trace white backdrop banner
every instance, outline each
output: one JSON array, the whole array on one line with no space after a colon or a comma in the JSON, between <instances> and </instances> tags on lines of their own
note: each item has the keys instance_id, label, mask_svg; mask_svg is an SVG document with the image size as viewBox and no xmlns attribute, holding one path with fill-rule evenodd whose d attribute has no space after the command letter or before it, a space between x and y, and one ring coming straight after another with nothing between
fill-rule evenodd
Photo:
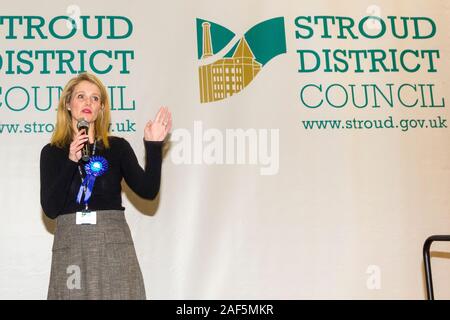
<instances>
[{"instance_id":1,"label":"white backdrop banner","mask_svg":"<svg viewBox=\"0 0 450 320\"><path fill-rule=\"evenodd\" d=\"M422 244L431 234L450 234L450 171L448 89L449 85L450 7L448 0L412 1L345 1L317 0L312 2L247 0L211 1L39 1L13 1L3 8L0 18L0 113L2 222L0 226L0 299L46 299L55 222L45 217L40 205L39 159L41 148L49 141L55 126L57 101L67 80L84 71L95 73L107 86L112 106L111 134L127 138L144 165L143 128L162 105L169 106L173 116L173 129L165 149L160 195L153 201L142 200L123 183L123 200L150 299L425 299ZM450 298L450 245L433 245L433 272L436 297Z\"/></svg>"}]
</instances>

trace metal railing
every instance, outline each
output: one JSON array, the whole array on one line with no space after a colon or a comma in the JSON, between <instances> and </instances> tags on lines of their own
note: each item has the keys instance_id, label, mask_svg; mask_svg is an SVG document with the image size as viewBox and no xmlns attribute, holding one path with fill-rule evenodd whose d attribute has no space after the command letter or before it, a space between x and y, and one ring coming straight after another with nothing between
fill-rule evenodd
<instances>
[{"instance_id":1,"label":"metal railing","mask_svg":"<svg viewBox=\"0 0 450 320\"><path fill-rule=\"evenodd\" d=\"M427 291L427 299L430 300L434 300L434 296L432 278L431 266L430 255L430 248L433 242L438 241L450 241L450 235L433 235L429 237L428 237L424 243L423 248L423 254L425 271Z\"/></svg>"}]
</instances>

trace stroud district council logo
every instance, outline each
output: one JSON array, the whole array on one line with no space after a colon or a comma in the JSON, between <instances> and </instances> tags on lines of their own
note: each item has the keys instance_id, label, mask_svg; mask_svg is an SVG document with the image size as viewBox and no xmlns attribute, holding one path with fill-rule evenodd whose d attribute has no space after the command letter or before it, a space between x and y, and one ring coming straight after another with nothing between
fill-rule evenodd
<instances>
[{"instance_id":1,"label":"stroud district council logo","mask_svg":"<svg viewBox=\"0 0 450 320\"><path fill-rule=\"evenodd\" d=\"M252 27L239 39L235 39L235 34L227 28L213 22L197 18L197 42L198 52L200 96L201 104L225 99L243 90L269 61L278 55L286 53L286 43L284 17L276 17L262 22ZM215 57L216 53L220 57Z\"/></svg>"}]
</instances>

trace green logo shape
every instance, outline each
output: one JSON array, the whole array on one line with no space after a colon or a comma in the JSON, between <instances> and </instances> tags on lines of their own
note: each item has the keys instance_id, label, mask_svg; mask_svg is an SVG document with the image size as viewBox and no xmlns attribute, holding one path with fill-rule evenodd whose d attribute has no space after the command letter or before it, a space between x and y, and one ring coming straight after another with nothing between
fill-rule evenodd
<instances>
[{"instance_id":1,"label":"green logo shape","mask_svg":"<svg viewBox=\"0 0 450 320\"><path fill-rule=\"evenodd\" d=\"M232 31L220 25L210 21L197 18L196 24L197 30L198 57L198 59L201 59L203 52L203 29L202 24L206 22L210 24L210 28L212 47L212 53L215 54L224 48L232 39L236 35Z\"/></svg>"},{"instance_id":2,"label":"green logo shape","mask_svg":"<svg viewBox=\"0 0 450 320\"><path fill-rule=\"evenodd\" d=\"M256 25L246 32L244 36L256 59L259 62L264 66L268 62L276 56L282 54L286 53L286 43L285 36L284 17L278 17L263 22ZM225 55L225 57L231 57L237 47L238 43Z\"/></svg>"},{"instance_id":3,"label":"green logo shape","mask_svg":"<svg viewBox=\"0 0 450 320\"><path fill-rule=\"evenodd\" d=\"M246 32L242 38L237 40L233 47L223 57L218 59L211 63L199 66L199 74L200 96L202 103L211 102L221 100L241 91L252 81L263 67L271 60L278 55L286 53L286 41L285 34L284 17L278 17L261 22L254 26ZM228 29L210 21L197 18L197 34L198 58L200 61L207 58L212 57L230 43L235 34Z\"/></svg>"}]
</instances>

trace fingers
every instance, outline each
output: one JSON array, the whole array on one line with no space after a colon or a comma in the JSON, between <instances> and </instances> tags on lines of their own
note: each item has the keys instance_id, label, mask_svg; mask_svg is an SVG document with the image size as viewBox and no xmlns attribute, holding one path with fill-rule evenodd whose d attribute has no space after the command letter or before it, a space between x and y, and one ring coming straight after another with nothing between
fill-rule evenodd
<instances>
[{"instance_id":1,"label":"fingers","mask_svg":"<svg viewBox=\"0 0 450 320\"><path fill-rule=\"evenodd\" d=\"M81 156L81 150L85 144L82 142L78 144L74 142L74 143L71 144L69 152L69 159L70 159L75 162L77 162L80 160Z\"/></svg>"},{"instance_id":2,"label":"fingers","mask_svg":"<svg viewBox=\"0 0 450 320\"><path fill-rule=\"evenodd\" d=\"M167 124L168 122L168 120L171 115L168 109L168 107L161 107L155 119L155 123L156 122L163 124Z\"/></svg>"},{"instance_id":3,"label":"fingers","mask_svg":"<svg viewBox=\"0 0 450 320\"><path fill-rule=\"evenodd\" d=\"M88 139L88 135L84 132L86 130L80 130L82 131L78 131L73 138L73 140L71 144L71 149L72 147L76 147L85 143Z\"/></svg>"},{"instance_id":4,"label":"fingers","mask_svg":"<svg viewBox=\"0 0 450 320\"><path fill-rule=\"evenodd\" d=\"M88 140L88 135L82 132L78 132L80 133L76 134L72 142L72 143L77 142L77 143L81 141L83 141L83 143Z\"/></svg>"},{"instance_id":5,"label":"fingers","mask_svg":"<svg viewBox=\"0 0 450 320\"><path fill-rule=\"evenodd\" d=\"M171 113L168 108L169 107L160 107L160 108L155 118L154 122L150 121L146 124L146 128L147 128L151 127L153 123L157 123L163 126L166 134L171 130L172 126L172 118Z\"/></svg>"},{"instance_id":6,"label":"fingers","mask_svg":"<svg viewBox=\"0 0 450 320\"><path fill-rule=\"evenodd\" d=\"M172 119L171 114L169 111L168 116L166 130L166 132L170 132L170 131L172 127Z\"/></svg>"},{"instance_id":7,"label":"fingers","mask_svg":"<svg viewBox=\"0 0 450 320\"><path fill-rule=\"evenodd\" d=\"M76 144L77 147L81 145L82 146L87 142L88 138L88 136L84 137L80 137L80 139L76 142L75 146Z\"/></svg>"},{"instance_id":8,"label":"fingers","mask_svg":"<svg viewBox=\"0 0 450 320\"><path fill-rule=\"evenodd\" d=\"M164 123L162 124L168 124L169 122L170 119L171 121L171 114L167 107L166 106L164 117L162 122Z\"/></svg>"},{"instance_id":9,"label":"fingers","mask_svg":"<svg viewBox=\"0 0 450 320\"><path fill-rule=\"evenodd\" d=\"M75 147L72 149L71 149L73 154L75 154L79 152L83 148L83 144L79 145Z\"/></svg>"},{"instance_id":10,"label":"fingers","mask_svg":"<svg viewBox=\"0 0 450 320\"><path fill-rule=\"evenodd\" d=\"M164 109L164 107L160 107L160 108L155 118L155 122L157 122L161 123L164 118L165 107Z\"/></svg>"},{"instance_id":11,"label":"fingers","mask_svg":"<svg viewBox=\"0 0 450 320\"><path fill-rule=\"evenodd\" d=\"M76 150L80 150L87 141L88 139L88 135L83 133L84 132L80 132L76 134L70 146L71 151Z\"/></svg>"},{"instance_id":12,"label":"fingers","mask_svg":"<svg viewBox=\"0 0 450 320\"><path fill-rule=\"evenodd\" d=\"M81 151L81 150L84 146L84 142L81 141L81 142L71 145L70 149L70 153L74 154L74 155L80 151Z\"/></svg>"},{"instance_id":13,"label":"fingers","mask_svg":"<svg viewBox=\"0 0 450 320\"><path fill-rule=\"evenodd\" d=\"M73 136L73 140L69 147L69 159L75 162L78 162L81 158L81 150L86 142L88 141L88 136L85 132L85 130L80 130Z\"/></svg>"}]
</instances>

